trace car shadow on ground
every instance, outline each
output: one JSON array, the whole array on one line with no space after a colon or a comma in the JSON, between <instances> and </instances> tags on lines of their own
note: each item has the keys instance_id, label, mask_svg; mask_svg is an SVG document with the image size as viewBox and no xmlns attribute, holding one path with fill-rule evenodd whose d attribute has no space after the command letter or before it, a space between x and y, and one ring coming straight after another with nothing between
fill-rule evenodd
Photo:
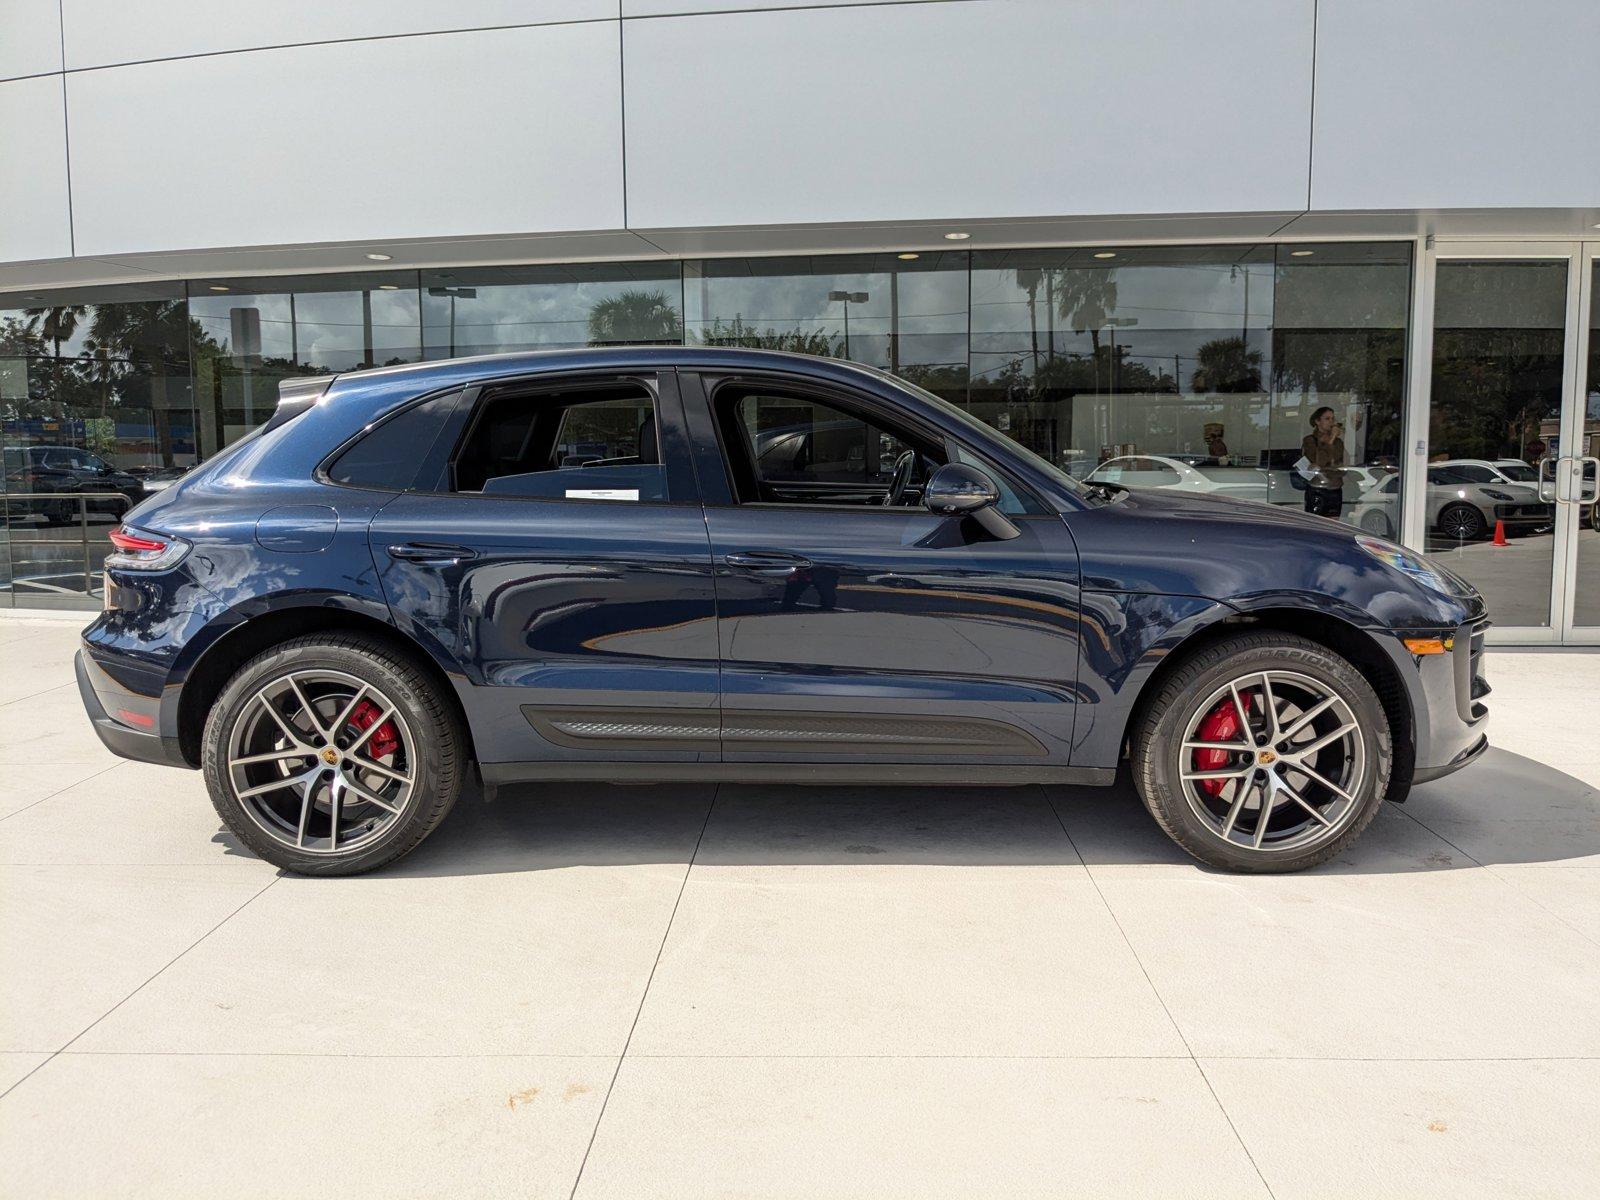
<instances>
[{"instance_id":1,"label":"car shadow on ground","mask_svg":"<svg viewBox=\"0 0 1600 1200\"><path fill-rule=\"evenodd\" d=\"M695 862L697 866L786 866L870 864L1001 866L1152 866L1219 874L1189 858L1162 834L1126 782L1112 788L826 787L724 785L623 785L582 783L505 787L492 802L469 790L439 829L410 856L370 877L395 879L467 876L558 868ZM1446 779L1416 788L1406 805L1386 805L1360 840L1312 874L1342 875L1413 873L1505 864L1600 862L1600 789L1566 773L1506 751L1492 750L1476 764ZM216 840L232 853L248 854L231 836L220 832Z\"/></svg>"}]
</instances>

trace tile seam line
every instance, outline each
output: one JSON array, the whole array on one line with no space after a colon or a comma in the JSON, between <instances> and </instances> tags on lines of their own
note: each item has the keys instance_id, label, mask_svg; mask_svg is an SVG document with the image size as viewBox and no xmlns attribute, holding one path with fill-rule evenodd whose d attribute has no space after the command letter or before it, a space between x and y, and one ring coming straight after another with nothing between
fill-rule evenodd
<instances>
[{"instance_id":1,"label":"tile seam line","mask_svg":"<svg viewBox=\"0 0 1600 1200\"><path fill-rule=\"evenodd\" d=\"M615 1059L617 1055L588 1051L531 1051L521 1050L433 1053L311 1051L177 1050L51 1050L34 1047L0 1048L0 1053L80 1057L368 1059L376 1061L445 1061L531 1059ZM1151 1055L942 1054L922 1053L888 1054L816 1054L632 1053L630 1059L655 1061L946 1061L1047 1062L1187 1062L1191 1059L1183 1054ZM1377 1063L1382 1064L1467 1064L1600 1062L1600 1054L1502 1056L1287 1056L1210 1054L1197 1057L1204 1062L1323 1064Z\"/></svg>"},{"instance_id":2,"label":"tile seam line","mask_svg":"<svg viewBox=\"0 0 1600 1200\"><path fill-rule=\"evenodd\" d=\"M604 1095L581 1160L568 1195L568 1200L574 1200L606 1110L635 1032L679 908L714 809L721 785L716 783L713 788L704 819L677 894L626 1038Z\"/></svg>"},{"instance_id":3,"label":"tile seam line","mask_svg":"<svg viewBox=\"0 0 1600 1200\"><path fill-rule=\"evenodd\" d=\"M1536 897L1520 886L1510 877L1495 869L1495 865L1480 861L1442 834L1430 827L1419 817L1405 810L1402 804L1401 811L1419 827L1455 850L1468 860L1563 926L1587 942L1600 946L1600 941L1573 923L1565 916L1546 905ZM1558 866L1553 868L1538 868L1561 870Z\"/></svg>"},{"instance_id":4,"label":"tile seam line","mask_svg":"<svg viewBox=\"0 0 1600 1200\"><path fill-rule=\"evenodd\" d=\"M64 793L71 789L94 780L118 767L121 763L113 763L74 783L68 784L33 802L19 809L0 817L0 822L10 819ZM26 864L0 863L0 866L11 866L34 865Z\"/></svg>"},{"instance_id":5,"label":"tile seam line","mask_svg":"<svg viewBox=\"0 0 1600 1200\"><path fill-rule=\"evenodd\" d=\"M143 981L65 1043L0 1094L1 1101L55 1059L189 953L283 878L280 872Z\"/></svg>"},{"instance_id":6,"label":"tile seam line","mask_svg":"<svg viewBox=\"0 0 1600 1200\"><path fill-rule=\"evenodd\" d=\"M1237 1144L1256 1174L1270 1200L1276 1200L1275 1193L1213 1085L1162 995L1154 982L1122 924L1106 898L1091 868L1078 849L1054 801L1042 785L1036 785L1082 865L1107 913L1178 1037L1195 1069L1234 1136Z\"/></svg>"},{"instance_id":7,"label":"tile seam line","mask_svg":"<svg viewBox=\"0 0 1600 1200\"><path fill-rule=\"evenodd\" d=\"M74 682L45 688L30 694L13 698L0 703L0 707L17 704L43 696L56 691L62 691L75 686Z\"/></svg>"}]
</instances>

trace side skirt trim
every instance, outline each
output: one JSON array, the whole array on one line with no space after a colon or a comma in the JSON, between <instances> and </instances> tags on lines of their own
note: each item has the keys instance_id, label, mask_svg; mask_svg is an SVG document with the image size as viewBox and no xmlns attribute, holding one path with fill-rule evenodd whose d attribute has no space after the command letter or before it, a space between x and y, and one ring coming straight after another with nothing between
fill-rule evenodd
<instances>
[{"instance_id":1,"label":"side skirt trim","mask_svg":"<svg viewBox=\"0 0 1600 1200\"><path fill-rule=\"evenodd\" d=\"M623 783L698 782L816 784L861 783L921 785L1004 786L1051 784L1070 786L1109 786L1115 781L1115 768L998 764L815 762L654 762L632 760L600 762L515 762L479 764L484 784L544 781L603 781Z\"/></svg>"}]
</instances>

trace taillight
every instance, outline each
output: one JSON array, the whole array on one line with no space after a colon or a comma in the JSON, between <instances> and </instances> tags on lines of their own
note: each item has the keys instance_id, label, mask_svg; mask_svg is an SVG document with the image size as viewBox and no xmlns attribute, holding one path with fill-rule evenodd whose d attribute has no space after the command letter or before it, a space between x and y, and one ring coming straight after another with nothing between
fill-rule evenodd
<instances>
[{"instance_id":1,"label":"taillight","mask_svg":"<svg viewBox=\"0 0 1600 1200\"><path fill-rule=\"evenodd\" d=\"M144 552L159 552L168 548L166 541L134 534L119 528L110 532L109 538L119 551Z\"/></svg>"},{"instance_id":2,"label":"taillight","mask_svg":"<svg viewBox=\"0 0 1600 1200\"><path fill-rule=\"evenodd\" d=\"M189 544L181 538L156 534L124 526L111 530L109 537L115 549L105 560L105 567L114 569L148 571L159 571L168 569L180 562L189 550Z\"/></svg>"}]
</instances>

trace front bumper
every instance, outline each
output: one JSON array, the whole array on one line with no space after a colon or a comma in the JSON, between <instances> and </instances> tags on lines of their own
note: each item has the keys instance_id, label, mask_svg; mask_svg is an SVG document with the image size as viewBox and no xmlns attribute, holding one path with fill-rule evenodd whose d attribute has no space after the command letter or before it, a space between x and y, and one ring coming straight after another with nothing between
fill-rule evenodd
<instances>
[{"instance_id":1,"label":"front bumper","mask_svg":"<svg viewBox=\"0 0 1600 1200\"><path fill-rule=\"evenodd\" d=\"M1484 674L1484 650L1487 621L1479 620L1460 625L1453 633L1453 649L1448 654L1412 655L1401 646L1403 675L1407 675L1413 713L1414 747L1413 782L1424 782L1445 776L1471 763L1488 749L1487 729L1489 714L1484 699L1491 692Z\"/></svg>"},{"instance_id":2,"label":"front bumper","mask_svg":"<svg viewBox=\"0 0 1600 1200\"><path fill-rule=\"evenodd\" d=\"M176 738L165 738L153 731L143 731L110 715L107 710L108 703L114 710L137 712L149 706L149 700L118 689L102 671L98 671L81 648L75 655L75 672L82 700L92 725L103 744L113 753L125 758L162 765L190 768L181 751Z\"/></svg>"}]
</instances>

